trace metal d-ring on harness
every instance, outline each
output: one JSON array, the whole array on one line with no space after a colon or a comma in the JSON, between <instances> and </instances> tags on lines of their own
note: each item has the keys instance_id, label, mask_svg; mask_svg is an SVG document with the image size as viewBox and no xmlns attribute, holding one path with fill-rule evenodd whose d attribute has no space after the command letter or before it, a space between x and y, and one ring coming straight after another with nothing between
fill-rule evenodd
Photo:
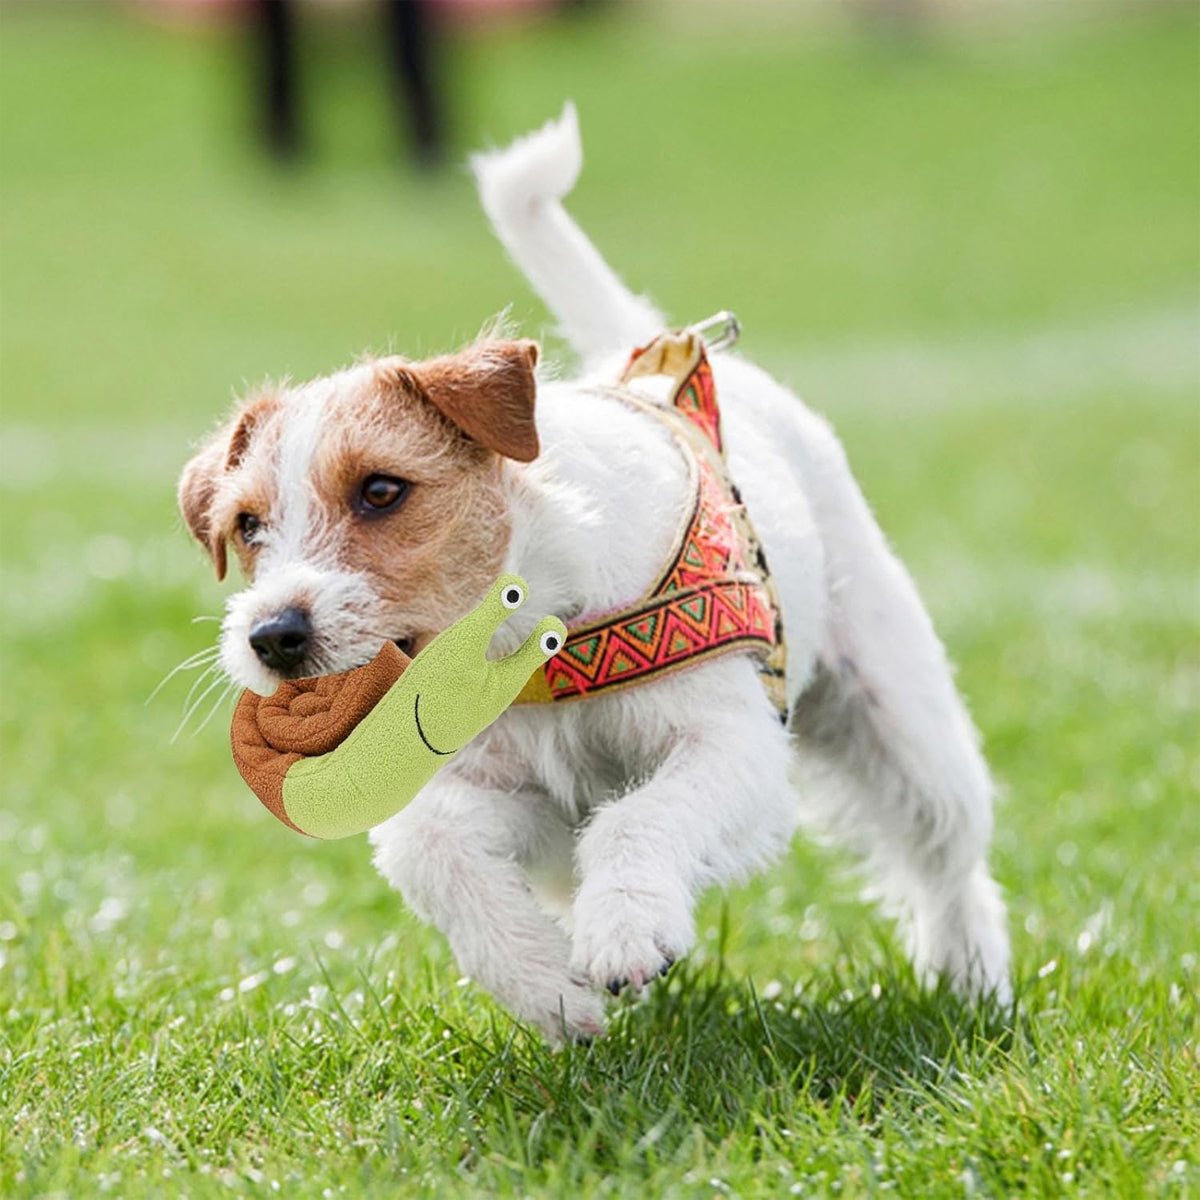
<instances>
[{"instance_id":1,"label":"metal d-ring on harness","mask_svg":"<svg viewBox=\"0 0 1200 1200\"><path fill-rule=\"evenodd\" d=\"M735 314L728 310L723 310L706 319L686 328L683 333L694 335L702 339L707 352L716 352L730 348L739 340L741 333L741 325Z\"/></svg>"}]
</instances>

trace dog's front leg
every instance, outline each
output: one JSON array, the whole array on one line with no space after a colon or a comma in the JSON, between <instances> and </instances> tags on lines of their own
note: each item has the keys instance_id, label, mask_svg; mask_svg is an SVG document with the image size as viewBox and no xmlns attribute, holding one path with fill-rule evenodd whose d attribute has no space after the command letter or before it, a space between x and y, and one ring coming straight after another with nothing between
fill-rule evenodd
<instances>
[{"instance_id":1,"label":"dog's front leg","mask_svg":"<svg viewBox=\"0 0 1200 1200\"><path fill-rule=\"evenodd\" d=\"M534 854L543 831L538 820L539 797L522 792L512 793L478 786L447 771L430 783L410 806L371 832L377 868L401 893L418 916L440 929L447 937L461 969L523 1019L535 1024L553 1041L602 1033L603 1005L600 997L569 971L570 945L565 935L538 906L519 861Z\"/></svg>"},{"instance_id":2,"label":"dog's front leg","mask_svg":"<svg viewBox=\"0 0 1200 1200\"><path fill-rule=\"evenodd\" d=\"M726 659L656 685L658 720L667 730L665 753L658 768L646 781L598 809L578 839L576 857L580 881L573 907L573 970L615 993L627 984L637 988L666 971L672 962L690 949L694 939L693 905L700 892L710 884L724 883L762 865L783 851L793 828L796 803L788 781L788 739L748 659Z\"/></svg>"}]
</instances>

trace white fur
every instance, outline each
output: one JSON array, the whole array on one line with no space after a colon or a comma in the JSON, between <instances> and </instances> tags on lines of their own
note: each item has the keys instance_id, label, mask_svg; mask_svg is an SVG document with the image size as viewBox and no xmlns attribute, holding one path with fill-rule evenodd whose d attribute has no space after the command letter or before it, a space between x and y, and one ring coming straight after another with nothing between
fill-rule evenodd
<instances>
[{"instance_id":1,"label":"white fur","mask_svg":"<svg viewBox=\"0 0 1200 1200\"><path fill-rule=\"evenodd\" d=\"M645 983L693 944L692 907L701 890L758 869L785 849L797 814L788 771L795 757L806 809L818 826L862 854L871 890L902 923L921 975L943 974L964 992L1010 997L1004 907L983 859L991 828L992 785L943 651L910 579L875 524L830 427L769 376L729 354L714 361L731 468L757 526L782 595L794 716L788 732L780 727L749 658L735 655L627 692L562 705L514 708L458 757L408 809L372 832L378 866L422 916L446 932L464 970L548 1034L595 1032L602 1016L594 988L611 982ZM540 460L508 471L514 530L506 566L529 580L532 612L552 610L566 619L637 598L657 574L687 498L679 454L655 423L632 413L584 381L544 386L539 397ZM508 150L475 159L481 198L502 242L584 355L613 361L593 367L592 381L610 381L622 356L665 324L651 306L629 293L561 207L582 160L573 108ZM532 891L546 877L560 880L558 897ZM527 630L516 620L504 636L513 643Z\"/></svg>"},{"instance_id":2,"label":"white fur","mask_svg":"<svg viewBox=\"0 0 1200 1200\"><path fill-rule=\"evenodd\" d=\"M276 509L279 515L274 528L265 532L266 544L260 554L260 572L276 564L287 563L304 558L312 543L314 530L320 525L310 481L311 469L324 422L326 394L319 380L301 389L290 398L292 408L279 445L276 475L279 491Z\"/></svg>"}]
</instances>

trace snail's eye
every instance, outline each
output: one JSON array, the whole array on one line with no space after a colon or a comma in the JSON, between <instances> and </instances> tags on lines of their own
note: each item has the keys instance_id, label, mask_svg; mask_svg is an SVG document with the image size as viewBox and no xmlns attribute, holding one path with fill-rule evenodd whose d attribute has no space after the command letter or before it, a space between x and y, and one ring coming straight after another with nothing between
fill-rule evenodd
<instances>
[{"instance_id":1,"label":"snail's eye","mask_svg":"<svg viewBox=\"0 0 1200 1200\"><path fill-rule=\"evenodd\" d=\"M524 590L519 585L513 584L509 584L503 590L501 594L501 601L504 607L511 610L515 610L523 603L525 596Z\"/></svg>"},{"instance_id":2,"label":"snail's eye","mask_svg":"<svg viewBox=\"0 0 1200 1200\"><path fill-rule=\"evenodd\" d=\"M543 653L552 658L561 648L561 640L560 635L556 632L552 630L544 632L538 642Z\"/></svg>"},{"instance_id":3,"label":"snail's eye","mask_svg":"<svg viewBox=\"0 0 1200 1200\"><path fill-rule=\"evenodd\" d=\"M386 512L398 506L407 494L410 486L405 480L383 474L370 474L362 483L359 495L360 510L370 514Z\"/></svg>"},{"instance_id":4,"label":"snail's eye","mask_svg":"<svg viewBox=\"0 0 1200 1200\"><path fill-rule=\"evenodd\" d=\"M259 518L252 513L242 512L237 515L236 520L239 532L243 542L248 545L253 543L254 539L262 524Z\"/></svg>"}]
</instances>

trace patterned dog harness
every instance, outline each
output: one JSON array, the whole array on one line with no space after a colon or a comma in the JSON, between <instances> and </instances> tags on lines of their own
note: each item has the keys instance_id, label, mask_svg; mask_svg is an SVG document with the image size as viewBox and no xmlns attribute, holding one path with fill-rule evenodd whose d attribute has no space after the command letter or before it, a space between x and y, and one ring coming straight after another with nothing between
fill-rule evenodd
<instances>
[{"instance_id":1,"label":"patterned dog harness","mask_svg":"<svg viewBox=\"0 0 1200 1200\"><path fill-rule=\"evenodd\" d=\"M687 462L693 499L660 578L641 599L619 610L586 618L570 627L562 651L536 671L516 703L558 702L606 693L664 676L726 653L755 651L767 694L786 722L785 644L779 602L764 553L739 494L728 473L715 387L703 340L699 333L697 329L665 334L632 353L616 387L604 392L666 424ZM666 375L672 382L669 405L657 404L624 386L638 377Z\"/></svg>"}]
</instances>

